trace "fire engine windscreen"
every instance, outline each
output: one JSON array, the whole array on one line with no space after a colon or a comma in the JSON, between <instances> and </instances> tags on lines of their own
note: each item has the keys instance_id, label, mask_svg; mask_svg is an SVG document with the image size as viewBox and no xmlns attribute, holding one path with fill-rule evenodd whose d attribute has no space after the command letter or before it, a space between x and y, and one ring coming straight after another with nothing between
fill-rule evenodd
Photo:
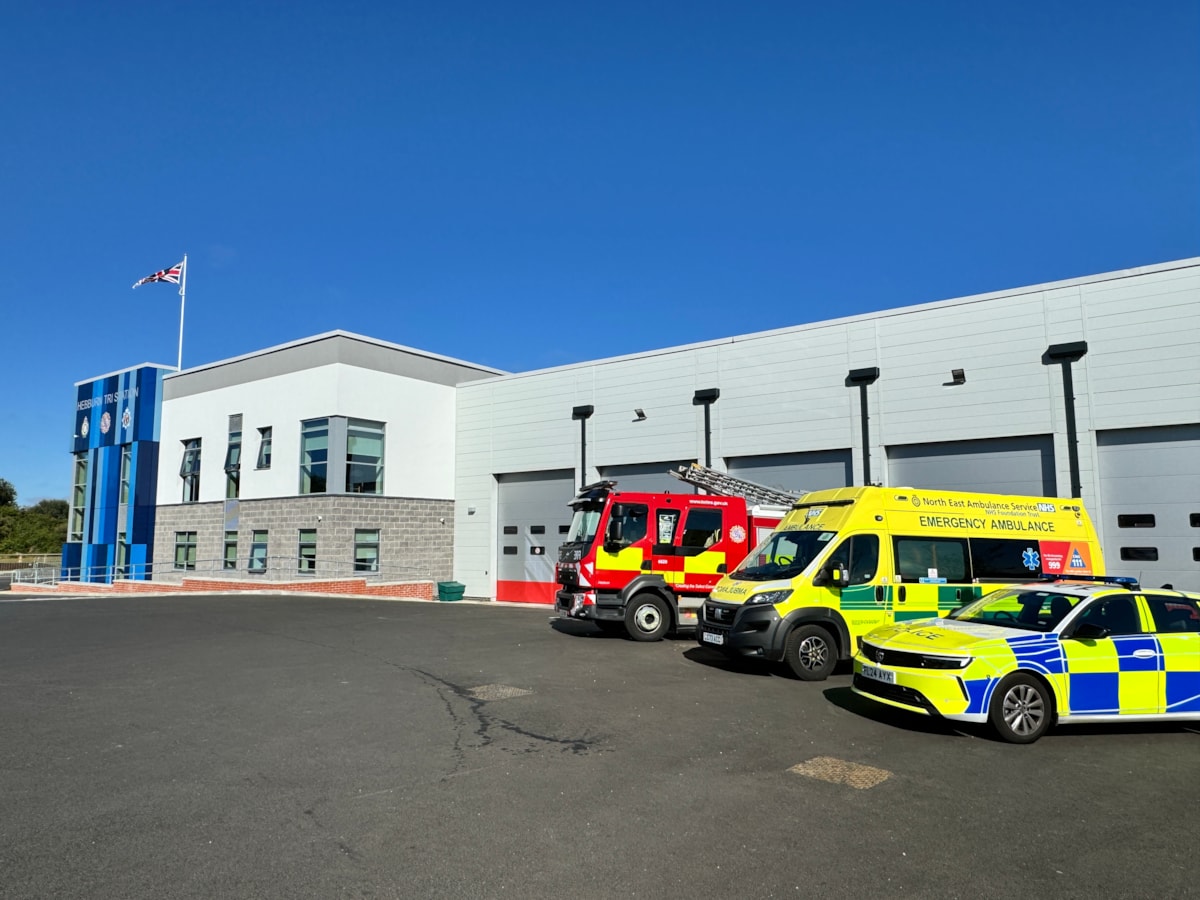
<instances>
[{"instance_id":1,"label":"fire engine windscreen","mask_svg":"<svg viewBox=\"0 0 1200 900\"><path fill-rule=\"evenodd\" d=\"M590 545L595 536L602 513L604 507L598 506L581 506L575 508L569 530L565 539L565 543L584 543Z\"/></svg>"},{"instance_id":2,"label":"fire engine windscreen","mask_svg":"<svg viewBox=\"0 0 1200 900\"><path fill-rule=\"evenodd\" d=\"M828 531L774 531L747 556L729 576L735 580L763 581L792 578L802 573L830 544L837 533Z\"/></svg>"}]
</instances>

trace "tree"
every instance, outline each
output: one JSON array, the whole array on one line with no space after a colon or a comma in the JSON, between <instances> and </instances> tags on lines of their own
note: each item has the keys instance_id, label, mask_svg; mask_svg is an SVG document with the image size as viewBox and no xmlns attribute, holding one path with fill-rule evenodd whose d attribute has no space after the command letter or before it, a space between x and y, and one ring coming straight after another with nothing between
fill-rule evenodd
<instances>
[{"instance_id":1,"label":"tree","mask_svg":"<svg viewBox=\"0 0 1200 900\"><path fill-rule=\"evenodd\" d=\"M15 487L7 479L0 478L0 507L7 507L16 506L17 494Z\"/></svg>"},{"instance_id":2,"label":"tree","mask_svg":"<svg viewBox=\"0 0 1200 900\"><path fill-rule=\"evenodd\" d=\"M28 512L45 515L57 520L67 520L69 513L69 505L66 500L58 499L44 499L28 508Z\"/></svg>"}]
</instances>

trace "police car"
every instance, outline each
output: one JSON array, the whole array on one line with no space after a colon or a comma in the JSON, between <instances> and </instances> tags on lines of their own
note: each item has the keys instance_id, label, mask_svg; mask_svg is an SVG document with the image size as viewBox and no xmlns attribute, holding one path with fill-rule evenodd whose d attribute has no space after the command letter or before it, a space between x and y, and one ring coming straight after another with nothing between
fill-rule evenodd
<instances>
[{"instance_id":1,"label":"police car","mask_svg":"<svg viewBox=\"0 0 1200 900\"><path fill-rule=\"evenodd\" d=\"M1077 723L1200 720L1200 596L1165 589L1141 590L1134 579L1096 578L1087 583L1063 580L1018 586L991 593L943 617L884 626L866 635L854 660L853 691L874 700L909 711L972 723L989 723L1004 741L1031 744L1054 723Z\"/></svg>"}]
</instances>

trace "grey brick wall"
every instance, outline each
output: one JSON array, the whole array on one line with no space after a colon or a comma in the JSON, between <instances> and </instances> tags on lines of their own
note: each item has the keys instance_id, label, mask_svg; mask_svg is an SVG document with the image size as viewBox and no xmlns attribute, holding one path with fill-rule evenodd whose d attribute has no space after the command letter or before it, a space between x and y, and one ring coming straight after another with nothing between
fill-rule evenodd
<instances>
[{"instance_id":1,"label":"grey brick wall","mask_svg":"<svg viewBox=\"0 0 1200 900\"><path fill-rule=\"evenodd\" d=\"M353 572L355 529L378 529L380 533L380 574L371 577L382 582L421 579L446 580L452 578L454 501L353 495L316 495L282 498L159 506L156 511L154 577L158 580L179 580L185 575L235 575L222 567L225 530L238 531L238 577L246 577L253 530L264 530L268 532L269 579L299 578L297 558L300 529L317 530L317 578L363 575ZM196 573L173 570L175 533L194 530L197 534Z\"/></svg>"}]
</instances>

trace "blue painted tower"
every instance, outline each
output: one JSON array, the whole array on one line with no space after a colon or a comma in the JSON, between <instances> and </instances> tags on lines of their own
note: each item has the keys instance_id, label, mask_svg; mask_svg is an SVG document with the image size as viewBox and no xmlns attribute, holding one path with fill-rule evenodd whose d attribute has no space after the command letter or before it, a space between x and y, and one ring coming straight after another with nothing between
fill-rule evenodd
<instances>
[{"instance_id":1,"label":"blue painted tower","mask_svg":"<svg viewBox=\"0 0 1200 900\"><path fill-rule=\"evenodd\" d=\"M149 579L152 561L163 376L176 370L172 367L146 363L77 384L72 444L73 464L67 539L62 552L62 579L109 583L115 578Z\"/></svg>"}]
</instances>

